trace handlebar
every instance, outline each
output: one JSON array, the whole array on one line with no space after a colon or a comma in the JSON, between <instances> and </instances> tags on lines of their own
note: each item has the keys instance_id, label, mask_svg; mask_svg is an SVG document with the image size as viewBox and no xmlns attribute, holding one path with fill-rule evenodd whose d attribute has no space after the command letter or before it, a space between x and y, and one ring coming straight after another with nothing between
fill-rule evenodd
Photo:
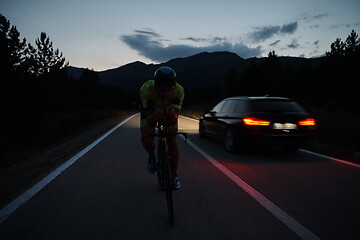
<instances>
[{"instance_id":1,"label":"handlebar","mask_svg":"<svg viewBox=\"0 0 360 240\"><path fill-rule=\"evenodd\" d=\"M147 137L166 137L170 135L183 135L184 137L184 141L187 142L188 138L188 137L187 133L182 132L170 133L165 132L161 133L156 133L142 136L141 140L142 139L143 139Z\"/></svg>"},{"instance_id":2,"label":"handlebar","mask_svg":"<svg viewBox=\"0 0 360 240\"><path fill-rule=\"evenodd\" d=\"M166 110L167 111L169 110L165 108L163 110L162 108L163 114L162 118L158 121L155 127L158 131L157 133L146 135L142 136L142 139L146 137L166 137L170 135L183 135L186 143L188 138L187 133L182 132L170 133L167 132L167 128L169 127L167 123L167 117L165 114Z\"/></svg>"}]
</instances>

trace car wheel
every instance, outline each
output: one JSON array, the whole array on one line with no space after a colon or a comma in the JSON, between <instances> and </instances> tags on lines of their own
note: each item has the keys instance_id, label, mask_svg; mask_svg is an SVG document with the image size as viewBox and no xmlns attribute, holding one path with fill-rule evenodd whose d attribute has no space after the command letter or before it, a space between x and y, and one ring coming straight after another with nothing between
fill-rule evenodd
<instances>
[{"instance_id":1,"label":"car wheel","mask_svg":"<svg viewBox=\"0 0 360 240\"><path fill-rule=\"evenodd\" d=\"M236 149L236 138L234 132L231 128L228 128L225 133L224 143L225 149L229 152L234 152Z\"/></svg>"},{"instance_id":2,"label":"car wheel","mask_svg":"<svg viewBox=\"0 0 360 240\"><path fill-rule=\"evenodd\" d=\"M204 123L201 119L200 121L199 124L199 133L200 137L204 138L205 136L206 138L206 135Z\"/></svg>"}]
</instances>

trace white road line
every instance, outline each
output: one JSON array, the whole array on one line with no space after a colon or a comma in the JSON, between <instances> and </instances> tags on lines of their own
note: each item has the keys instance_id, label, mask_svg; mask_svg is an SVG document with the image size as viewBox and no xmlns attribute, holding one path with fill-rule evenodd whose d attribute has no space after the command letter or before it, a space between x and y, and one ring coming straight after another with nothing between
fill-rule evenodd
<instances>
[{"instance_id":1,"label":"white road line","mask_svg":"<svg viewBox=\"0 0 360 240\"><path fill-rule=\"evenodd\" d=\"M37 183L14 200L0 210L0 223L2 222L11 214L24 204L37 193L53 180L85 154L95 146L103 140L117 129L129 120L140 113L137 113L117 125L92 143L60 166L43 179Z\"/></svg>"},{"instance_id":2,"label":"white road line","mask_svg":"<svg viewBox=\"0 0 360 240\"><path fill-rule=\"evenodd\" d=\"M193 141L188 140L188 144L198 152L217 168L228 177L235 183L251 196L265 208L273 214L277 218L287 226L302 239L310 240L321 239L318 237L282 210L269 200L262 195L257 191L220 163L213 158L208 154L192 142Z\"/></svg>"},{"instance_id":3,"label":"white road line","mask_svg":"<svg viewBox=\"0 0 360 240\"><path fill-rule=\"evenodd\" d=\"M357 167L360 167L360 165L355 163L350 162L343 160L332 157L317 153L303 149L299 149L299 151L309 154L310 154L320 157L335 161L345 164Z\"/></svg>"}]
</instances>

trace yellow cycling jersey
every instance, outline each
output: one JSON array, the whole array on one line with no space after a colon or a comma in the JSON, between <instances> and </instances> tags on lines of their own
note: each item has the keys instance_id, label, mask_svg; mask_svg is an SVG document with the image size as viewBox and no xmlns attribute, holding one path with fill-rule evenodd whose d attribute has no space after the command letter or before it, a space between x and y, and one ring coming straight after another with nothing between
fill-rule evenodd
<instances>
[{"instance_id":1,"label":"yellow cycling jersey","mask_svg":"<svg viewBox=\"0 0 360 240\"><path fill-rule=\"evenodd\" d=\"M147 108L152 108L159 109L171 107L178 109L181 109L184 98L184 90L182 86L177 83L176 84L173 90L173 92L171 96L168 100L163 100L159 95L155 87L155 80L150 80L146 82L145 82L141 88L140 91L140 97L142 102L142 106L144 109Z\"/></svg>"}]
</instances>

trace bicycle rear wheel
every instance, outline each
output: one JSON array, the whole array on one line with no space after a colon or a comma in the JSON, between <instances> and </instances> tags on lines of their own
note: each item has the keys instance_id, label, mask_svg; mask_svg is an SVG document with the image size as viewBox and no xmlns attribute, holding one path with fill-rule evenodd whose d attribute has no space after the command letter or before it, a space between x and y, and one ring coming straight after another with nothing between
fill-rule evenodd
<instances>
[{"instance_id":1,"label":"bicycle rear wheel","mask_svg":"<svg viewBox=\"0 0 360 240\"><path fill-rule=\"evenodd\" d=\"M157 154L157 161L156 166L157 176L159 184L160 189L163 191L167 190L166 189L165 187L164 174L164 169L163 164L165 161L164 159L166 155L166 150L164 145L162 144L160 144L160 139L157 139L157 147L158 145Z\"/></svg>"},{"instance_id":2,"label":"bicycle rear wheel","mask_svg":"<svg viewBox=\"0 0 360 240\"><path fill-rule=\"evenodd\" d=\"M168 215L170 226L173 226L174 224L174 212L173 207L172 188L172 184L171 179L170 168L169 164L168 157L166 157L163 162L163 179L165 187L166 197L167 203Z\"/></svg>"},{"instance_id":3,"label":"bicycle rear wheel","mask_svg":"<svg viewBox=\"0 0 360 240\"><path fill-rule=\"evenodd\" d=\"M167 204L168 216L170 226L174 226L174 213L173 206L172 189L171 174L169 162L169 159L166 148L166 142L164 141L158 141L158 164L158 172L157 170L159 183L161 190L165 191Z\"/></svg>"}]
</instances>

